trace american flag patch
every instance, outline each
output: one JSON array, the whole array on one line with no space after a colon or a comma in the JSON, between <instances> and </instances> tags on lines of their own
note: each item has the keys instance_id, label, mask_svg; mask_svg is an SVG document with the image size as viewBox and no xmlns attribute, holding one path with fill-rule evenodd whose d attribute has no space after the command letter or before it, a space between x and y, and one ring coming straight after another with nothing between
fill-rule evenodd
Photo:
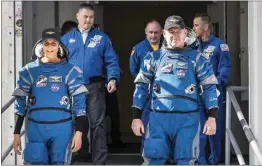
<instances>
[{"instance_id":1,"label":"american flag patch","mask_svg":"<svg viewBox=\"0 0 262 166\"><path fill-rule=\"evenodd\" d=\"M229 51L229 48L227 44L220 44L220 47L222 51Z\"/></svg>"},{"instance_id":2,"label":"american flag patch","mask_svg":"<svg viewBox=\"0 0 262 166\"><path fill-rule=\"evenodd\" d=\"M135 52L134 48L131 52L131 57Z\"/></svg>"}]
</instances>

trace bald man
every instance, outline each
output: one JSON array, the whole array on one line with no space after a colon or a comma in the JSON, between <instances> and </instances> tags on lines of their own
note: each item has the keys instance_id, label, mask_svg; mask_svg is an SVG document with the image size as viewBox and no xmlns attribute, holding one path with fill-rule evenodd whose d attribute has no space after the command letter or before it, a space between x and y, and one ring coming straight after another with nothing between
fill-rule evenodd
<instances>
[{"instance_id":1,"label":"bald man","mask_svg":"<svg viewBox=\"0 0 262 166\"><path fill-rule=\"evenodd\" d=\"M148 22L145 29L146 38L133 47L130 58L129 68L132 75L135 78L139 71L141 62L142 62L145 55L147 55L148 52L150 52L158 50L161 46L161 44L162 44L160 40L162 35L162 30L161 26L158 21L154 20L152 20Z\"/></svg>"},{"instance_id":2,"label":"bald man","mask_svg":"<svg viewBox=\"0 0 262 166\"><path fill-rule=\"evenodd\" d=\"M156 20L152 20L148 22L145 29L146 38L133 47L130 57L129 66L130 72L134 78L136 77L140 69L140 65L141 65L145 56L150 52L152 52L158 50L162 45L161 39L162 35L162 29L160 23ZM149 107L147 106L145 106L144 110L143 108L142 119L144 126L146 126L148 122L148 117ZM142 135L142 145L141 149L143 149L144 135ZM144 164L147 164L147 162L145 158L144 159Z\"/></svg>"}]
</instances>

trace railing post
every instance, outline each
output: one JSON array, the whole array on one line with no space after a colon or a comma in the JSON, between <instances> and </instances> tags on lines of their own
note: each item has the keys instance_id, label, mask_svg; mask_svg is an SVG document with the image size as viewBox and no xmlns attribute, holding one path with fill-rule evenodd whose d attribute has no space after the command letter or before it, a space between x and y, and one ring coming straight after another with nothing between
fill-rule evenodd
<instances>
[{"instance_id":1,"label":"railing post","mask_svg":"<svg viewBox=\"0 0 262 166\"><path fill-rule=\"evenodd\" d=\"M226 91L226 129L227 129L231 130L231 102L228 90L231 87L228 87ZM230 142L228 134L226 132L225 143L226 141L225 148L225 165L230 165Z\"/></svg>"},{"instance_id":2,"label":"railing post","mask_svg":"<svg viewBox=\"0 0 262 166\"><path fill-rule=\"evenodd\" d=\"M231 142L236 154L237 158L239 162L239 165L246 165L245 161L238 145L233 134L230 129L227 128L226 131L226 133L230 139Z\"/></svg>"}]
</instances>

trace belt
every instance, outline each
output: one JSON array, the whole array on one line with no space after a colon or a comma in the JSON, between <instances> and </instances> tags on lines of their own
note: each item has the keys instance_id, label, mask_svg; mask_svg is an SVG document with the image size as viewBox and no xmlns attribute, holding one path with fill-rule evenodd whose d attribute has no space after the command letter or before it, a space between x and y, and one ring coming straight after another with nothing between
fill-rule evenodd
<instances>
[{"instance_id":1,"label":"belt","mask_svg":"<svg viewBox=\"0 0 262 166\"><path fill-rule=\"evenodd\" d=\"M95 77L90 77L89 80L90 84L93 83L95 83L105 81L105 78L101 76L93 76Z\"/></svg>"},{"instance_id":2,"label":"belt","mask_svg":"<svg viewBox=\"0 0 262 166\"><path fill-rule=\"evenodd\" d=\"M157 96L153 97L152 101L153 100L154 100L162 98L179 98L189 100L193 102L198 103L198 100L195 99L187 96L179 95L160 95L162 96Z\"/></svg>"}]
</instances>

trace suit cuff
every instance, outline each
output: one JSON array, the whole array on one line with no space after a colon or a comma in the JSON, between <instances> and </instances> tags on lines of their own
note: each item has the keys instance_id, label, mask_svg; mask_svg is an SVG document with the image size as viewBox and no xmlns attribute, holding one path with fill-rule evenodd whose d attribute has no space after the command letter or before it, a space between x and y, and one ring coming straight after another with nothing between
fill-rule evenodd
<instances>
[{"instance_id":1,"label":"suit cuff","mask_svg":"<svg viewBox=\"0 0 262 166\"><path fill-rule=\"evenodd\" d=\"M14 132L14 134L19 134L20 136L21 129L23 124L24 118L24 116L18 115L16 116L18 116L15 127Z\"/></svg>"},{"instance_id":2,"label":"suit cuff","mask_svg":"<svg viewBox=\"0 0 262 166\"><path fill-rule=\"evenodd\" d=\"M83 133L87 129L89 128L87 118L87 116L79 116L77 117L76 118L76 131L79 131Z\"/></svg>"},{"instance_id":3,"label":"suit cuff","mask_svg":"<svg viewBox=\"0 0 262 166\"><path fill-rule=\"evenodd\" d=\"M139 109L135 107L131 108L133 109L133 119L141 119L142 115L142 110Z\"/></svg>"},{"instance_id":4,"label":"suit cuff","mask_svg":"<svg viewBox=\"0 0 262 166\"><path fill-rule=\"evenodd\" d=\"M207 116L210 117L212 117L216 119L217 117L218 108L210 108L212 109L208 110Z\"/></svg>"}]
</instances>

